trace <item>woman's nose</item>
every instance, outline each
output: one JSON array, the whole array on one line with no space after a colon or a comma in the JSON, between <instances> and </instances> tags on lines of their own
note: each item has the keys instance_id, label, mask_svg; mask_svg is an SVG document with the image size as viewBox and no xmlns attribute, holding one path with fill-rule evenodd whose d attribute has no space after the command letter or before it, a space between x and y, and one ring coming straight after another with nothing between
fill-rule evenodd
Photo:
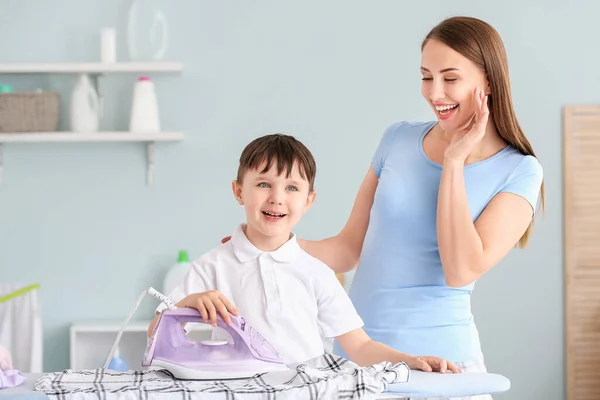
<instances>
[{"instance_id":1,"label":"woman's nose","mask_svg":"<svg viewBox=\"0 0 600 400\"><path fill-rule=\"evenodd\" d=\"M431 85L429 95L431 100L433 101L437 101L441 100L445 98L445 92L442 83L438 81L438 82L434 81Z\"/></svg>"}]
</instances>

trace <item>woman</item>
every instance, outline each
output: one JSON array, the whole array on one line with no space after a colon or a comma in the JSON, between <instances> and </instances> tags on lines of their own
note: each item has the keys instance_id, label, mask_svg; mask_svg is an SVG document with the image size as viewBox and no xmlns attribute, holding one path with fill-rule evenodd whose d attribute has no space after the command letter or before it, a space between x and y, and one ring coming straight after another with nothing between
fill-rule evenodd
<instances>
[{"instance_id":1,"label":"woman","mask_svg":"<svg viewBox=\"0 0 600 400\"><path fill-rule=\"evenodd\" d=\"M539 200L543 204L542 169L516 118L511 99L507 59L501 38L489 24L475 18L455 17L443 21L431 30L422 43L422 95L436 114L433 122L397 122L385 132L358 193L349 220L337 236L318 241L301 241L301 245L307 252L326 263L337 272L346 272L359 265L349 294L365 323L365 329L373 339L412 354L431 354L457 362L462 371L486 371L478 335L470 307L470 296L475 281L495 265L517 244L522 247L526 246ZM336 353L343 354L336 345Z\"/></svg>"}]
</instances>

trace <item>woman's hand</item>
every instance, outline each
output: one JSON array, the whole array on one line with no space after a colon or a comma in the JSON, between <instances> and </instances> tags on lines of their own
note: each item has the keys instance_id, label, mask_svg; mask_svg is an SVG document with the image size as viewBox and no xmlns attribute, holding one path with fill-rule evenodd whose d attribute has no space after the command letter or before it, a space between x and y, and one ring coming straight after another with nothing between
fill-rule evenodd
<instances>
[{"instance_id":1,"label":"woman's hand","mask_svg":"<svg viewBox=\"0 0 600 400\"><path fill-rule=\"evenodd\" d=\"M464 163L475 147L482 139L485 135L487 123L489 115L488 102L488 96L484 94L483 90L477 87L474 92L474 99L476 107L476 112L466 127L456 134L445 152L445 159L454 161Z\"/></svg>"},{"instance_id":2,"label":"woman's hand","mask_svg":"<svg viewBox=\"0 0 600 400\"><path fill-rule=\"evenodd\" d=\"M461 373L462 371L453 363L444 359L438 357L428 356L422 356L418 357L412 356L407 360L405 362L410 369L416 370L420 370L426 372L436 372L445 373L449 371L455 373Z\"/></svg>"}]
</instances>

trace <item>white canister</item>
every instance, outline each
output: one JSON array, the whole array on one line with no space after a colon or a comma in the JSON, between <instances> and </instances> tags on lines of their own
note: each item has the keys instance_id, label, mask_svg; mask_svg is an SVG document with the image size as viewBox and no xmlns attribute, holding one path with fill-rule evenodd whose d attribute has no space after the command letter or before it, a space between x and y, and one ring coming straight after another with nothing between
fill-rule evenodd
<instances>
[{"instance_id":1,"label":"white canister","mask_svg":"<svg viewBox=\"0 0 600 400\"><path fill-rule=\"evenodd\" d=\"M133 94L131 112L130 117L129 130L133 132L150 133L157 133L161 131L157 97L154 84L148 77L140 77L135 84Z\"/></svg>"},{"instance_id":2,"label":"white canister","mask_svg":"<svg viewBox=\"0 0 600 400\"><path fill-rule=\"evenodd\" d=\"M104 63L112 63L116 62L116 30L113 28L103 28L101 31L101 61Z\"/></svg>"}]
</instances>

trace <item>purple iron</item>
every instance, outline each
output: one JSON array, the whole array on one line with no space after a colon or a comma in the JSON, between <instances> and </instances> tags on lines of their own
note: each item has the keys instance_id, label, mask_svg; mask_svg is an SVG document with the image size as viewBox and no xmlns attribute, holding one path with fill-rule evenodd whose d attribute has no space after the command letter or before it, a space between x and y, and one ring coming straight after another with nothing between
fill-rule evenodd
<instances>
[{"instance_id":1,"label":"purple iron","mask_svg":"<svg viewBox=\"0 0 600 400\"><path fill-rule=\"evenodd\" d=\"M201 315L195 308L178 308L164 295L151 287L143 292L138 298L135 306L123 322L103 367L107 369L118 346L121 337L129 321L139 306L145 295L149 294L163 302L168 308L161 313L147 344L141 366L165 369L171 372L176 378L188 380L217 380L250 378L258 373L285 370L289 370L276 350L255 330L241 317L231 316L232 320L231 324L225 323L219 314L216 325L228 332L232 339L232 344L227 340L206 340L199 342L188 339L183 327L184 323L208 323L203 321Z\"/></svg>"},{"instance_id":2,"label":"purple iron","mask_svg":"<svg viewBox=\"0 0 600 400\"><path fill-rule=\"evenodd\" d=\"M233 340L233 344L226 340L207 340L198 342L190 340L183 329L183 323L205 323L197 310L190 308L171 308L162 312L149 340L143 359L142 365L148 367L156 367L167 369L178 379L193 380L216 380L249 378L258 373L288 369L276 350L254 329L241 317L231 316L232 320L231 324L225 323L219 314L216 325L228 332Z\"/></svg>"}]
</instances>

